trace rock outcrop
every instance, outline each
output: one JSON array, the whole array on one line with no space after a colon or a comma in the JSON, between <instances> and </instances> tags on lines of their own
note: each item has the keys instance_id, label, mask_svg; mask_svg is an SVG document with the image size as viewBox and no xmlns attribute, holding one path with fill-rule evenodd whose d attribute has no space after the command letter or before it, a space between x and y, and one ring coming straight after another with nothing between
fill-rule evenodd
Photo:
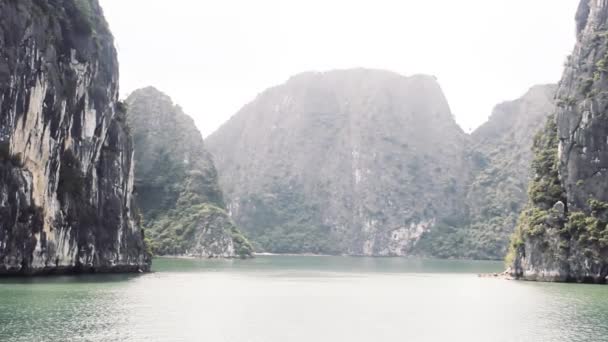
<instances>
[{"instance_id":1,"label":"rock outcrop","mask_svg":"<svg viewBox=\"0 0 608 342\"><path fill-rule=\"evenodd\" d=\"M65 0L49 1L27 0L0 0L0 140L0 274L28 274L78 272L127 272L148 270L150 261L145 249L142 231L133 218L133 171L131 139L126 125L124 108L118 103L118 65L112 37L96 0Z\"/></svg>"},{"instance_id":2,"label":"rock outcrop","mask_svg":"<svg viewBox=\"0 0 608 342\"><path fill-rule=\"evenodd\" d=\"M143 222L155 254L166 255L183 255L214 258L250 257L253 249L235 226L226 211L222 192L219 187L217 174L211 155L206 151L203 140L192 119L188 116L166 95L153 88L145 88L132 93L127 100L129 125L134 135L135 152L136 200L143 215Z\"/></svg>"},{"instance_id":3,"label":"rock outcrop","mask_svg":"<svg viewBox=\"0 0 608 342\"><path fill-rule=\"evenodd\" d=\"M306 73L293 77L285 84L265 91L207 139L207 146L213 154L234 220L261 250L282 253L318 253L383 256L410 255L421 236L435 225L446 220L462 220L462 203L468 171L465 159L465 143L468 137L455 122L443 93L434 77L421 75L408 77L380 70L355 69L322 73Z\"/></svg>"},{"instance_id":4,"label":"rock outcrop","mask_svg":"<svg viewBox=\"0 0 608 342\"><path fill-rule=\"evenodd\" d=\"M549 281L606 283L608 272L608 52L608 2L597 0L582 0L577 15L577 44L568 62L556 96L558 108L542 133L535 140L534 178L530 186L530 201L522 215L513 240L509 260L511 274L520 279Z\"/></svg>"}]
</instances>

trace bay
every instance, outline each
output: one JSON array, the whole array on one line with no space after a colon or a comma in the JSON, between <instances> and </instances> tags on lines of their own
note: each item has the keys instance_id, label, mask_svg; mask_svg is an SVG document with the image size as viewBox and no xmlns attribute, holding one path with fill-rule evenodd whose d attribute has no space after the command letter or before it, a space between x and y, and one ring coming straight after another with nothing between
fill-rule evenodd
<instances>
[{"instance_id":1,"label":"bay","mask_svg":"<svg viewBox=\"0 0 608 342\"><path fill-rule=\"evenodd\" d=\"M185 341L251 342L322 341L608 341L608 286L533 283L478 277L477 273L500 272L504 266L500 262L407 259L294 256L260 256L252 260L203 260L159 258L154 261L153 273L142 275L102 275L0 280L0 341Z\"/></svg>"}]
</instances>

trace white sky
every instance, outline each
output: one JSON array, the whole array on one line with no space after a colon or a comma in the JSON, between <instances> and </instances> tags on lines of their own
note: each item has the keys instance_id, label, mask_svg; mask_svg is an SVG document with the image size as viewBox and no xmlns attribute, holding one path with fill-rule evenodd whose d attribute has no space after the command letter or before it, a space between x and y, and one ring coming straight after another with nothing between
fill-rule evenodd
<instances>
[{"instance_id":1,"label":"white sky","mask_svg":"<svg viewBox=\"0 0 608 342\"><path fill-rule=\"evenodd\" d=\"M300 72L362 67L386 69L406 75L424 73L437 76L445 92L457 121L468 132L485 121L497 103L518 97L534 84L556 82L560 79L564 62L574 45L574 17L578 0L208 0L100 0L115 36L121 65L121 92L124 96L137 88L152 85L167 93L193 117L205 137L266 88L283 83L291 76Z\"/></svg>"}]
</instances>

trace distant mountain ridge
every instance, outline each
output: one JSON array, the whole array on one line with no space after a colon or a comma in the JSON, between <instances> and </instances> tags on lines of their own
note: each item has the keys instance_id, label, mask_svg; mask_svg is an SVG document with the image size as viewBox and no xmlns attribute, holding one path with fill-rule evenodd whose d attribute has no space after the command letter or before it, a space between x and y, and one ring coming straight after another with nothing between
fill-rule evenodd
<instances>
[{"instance_id":1,"label":"distant mountain ridge","mask_svg":"<svg viewBox=\"0 0 608 342\"><path fill-rule=\"evenodd\" d=\"M552 110L552 86L535 87L521 100L499 106L489 123L468 137L456 123L441 88L434 77L422 75L408 77L382 70L354 69L317 73L304 73L293 77L284 84L267 90L246 106L207 139L207 146L215 158L232 217L261 251L289 253L316 253L385 256L399 256L416 254L447 257L468 257L501 258L506 251L513 213L526 202L525 189L528 173L518 169L519 163L506 165L505 173L510 173L518 190L498 186L496 190L512 195L516 204L504 210L510 219L503 223L503 213L498 214L502 223L492 223L470 207L488 207L478 197L482 190L472 185L485 172L499 165L500 158L492 153L512 135L513 155L521 154L522 164L529 162L531 155L527 146L544 117ZM471 232L481 229L479 225L489 226L492 232L485 247L465 240L479 235ZM501 135L493 125L506 128L509 133ZM511 115L517 119L514 123L506 119Z\"/></svg>"}]
</instances>

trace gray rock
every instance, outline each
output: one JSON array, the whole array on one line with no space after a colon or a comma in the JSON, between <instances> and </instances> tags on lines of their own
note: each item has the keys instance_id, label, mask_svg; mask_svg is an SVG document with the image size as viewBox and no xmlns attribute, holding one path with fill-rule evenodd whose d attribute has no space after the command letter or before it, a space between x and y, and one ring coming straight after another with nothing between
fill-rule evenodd
<instances>
[{"instance_id":1,"label":"gray rock","mask_svg":"<svg viewBox=\"0 0 608 342\"><path fill-rule=\"evenodd\" d=\"M565 205L562 201L558 201L552 208L556 215L561 218L565 218L565 212L566 214Z\"/></svg>"},{"instance_id":2,"label":"gray rock","mask_svg":"<svg viewBox=\"0 0 608 342\"><path fill-rule=\"evenodd\" d=\"M150 261L143 242L143 232L133 218L133 200L132 143L125 121L125 114L118 102L118 65L112 37L97 1L21 1L0 0L0 104L0 274L28 274L74 272L134 272L148 269Z\"/></svg>"}]
</instances>

